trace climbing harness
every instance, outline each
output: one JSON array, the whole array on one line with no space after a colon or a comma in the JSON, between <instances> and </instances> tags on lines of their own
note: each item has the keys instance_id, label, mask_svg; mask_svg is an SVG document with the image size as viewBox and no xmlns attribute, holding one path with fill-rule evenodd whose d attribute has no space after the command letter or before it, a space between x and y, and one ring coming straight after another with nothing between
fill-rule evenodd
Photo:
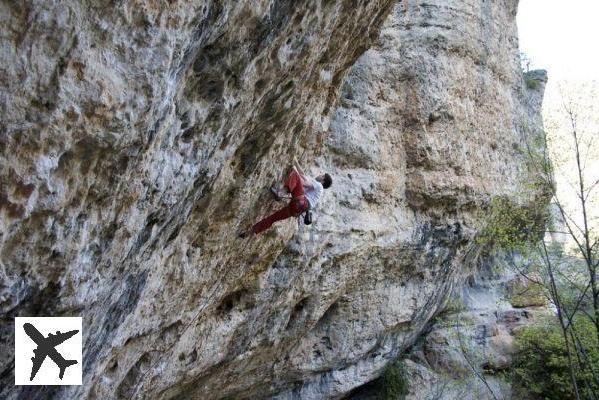
<instances>
[{"instance_id":1,"label":"climbing harness","mask_svg":"<svg viewBox=\"0 0 599 400\"><path fill-rule=\"evenodd\" d=\"M303 215L303 219L304 225L311 225L313 221L312 214L312 212L309 205L309 208L305 211L299 214L298 215L298 227L302 224L300 223L302 215ZM288 195L279 195L277 191L272 187L271 186L270 190L273 195L274 195L276 200L280 201L284 199L290 199L288 200L293 201L295 200L292 196Z\"/></svg>"}]
</instances>

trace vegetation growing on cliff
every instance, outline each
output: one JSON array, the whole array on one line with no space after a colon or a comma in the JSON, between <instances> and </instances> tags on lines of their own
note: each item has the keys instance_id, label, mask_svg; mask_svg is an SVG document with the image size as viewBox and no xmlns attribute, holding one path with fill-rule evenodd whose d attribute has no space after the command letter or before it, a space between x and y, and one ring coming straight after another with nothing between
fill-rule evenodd
<instances>
[{"instance_id":1,"label":"vegetation growing on cliff","mask_svg":"<svg viewBox=\"0 0 599 400\"><path fill-rule=\"evenodd\" d=\"M541 136L546 148L540 157L533 151L529 151L529 168L535 181L546 187L558 188L555 182L561 180L561 191L554 190L551 197L554 224L541 231L539 236L526 247L533 261L530 265L514 265L516 271L540 287L555 309L556 319L522 331L518 339L518 351L514 373L520 391L529 397L547 399L595 399L599 397L599 288L598 280L599 256L599 215L595 208L599 201L596 189L599 183L598 169L588 167L599 162L599 155L593 146L598 122L594 105L581 103L578 94L562 93L562 104L552 115L547 136ZM507 232L507 237L518 240L524 237L512 234L527 223L526 217L514 210L505 210L512 215L499 220L516 222L515 230L495 229L499 234ZM499 242L508 249L520 249L511 242L500 237ZM597 97L591 94L588 99ZM498 222L491 217L493 224Z\"/></svg>"},{"instance_id":2,"label":"vegetation growing on cliff","mask_svg":"<svg viewBox=\"0 0 599 400\"><path fill-rule=\"evenodd\" d=\"M565 93L559 109L553 111L552 120L547 123L548 132L529 132L525 151L520 152L526 159L526 178L521 186L527 197L518 202L506 197L495 197L490 201L485 218L486 224L476 242L492 251L497 250L508 254L513 268L522 281L522 289L516 285L508 289L510 302L515 306L532 303L542 305L547 300L555 311L555 318L525 329L518 334L516 359L513 374L519 398L548 399L599 399L599 220L597 188L599 184L599 153L593 145L598 124L596 105L580 104L580 96ZM597 98L591 94L588 99Z\"/></svg>"},{"instance_id":3,"label":"vegetation growing on cliff","mask_svg":"<svg viewBox=\"0 0 599 400\"><path fill-rule=\"evenodd\" d=\"M365 394L366 398L373 398L381 400L404 400L408 394L409 383L405 365L403 360L399 359L388 364L383 373L379 378L371 382L362 388Z\"/></svg>"},{"instance_id":4,"label":"vegetation growing on cliff","mask_svg":"<svg viewBox=\"0 0 599 400\"><path fill-rule=\"evenodd\" d=\"M387 367L381 379L382 387L382 399L387 400L399 400L406 397L408 391L408 384L404 366L402 361L396 361Z\"/></svg>"},{"instance_id":5,"label":"vegetation growing on cliff","mask_svg":"<svg viewBox=\"0 0 599 400\"><path fill-rule=\"evenodd\" d=\"M540 203L532 202L527 205L522 205L516 204L507 197L495 197L491 201L487 211L488 215L487 220L487 224L478 238L479 244L507 250L523 251L529 247L530 243L537 242L545 232L545 228L549 221L549 215L546 203Z\"/></svg>"},{"instance_id":6,"label":"vegetation growing on cliff","mask_svg":"<svg viewBox=\"0 0 599 400\"><path fill-rule=\"evenodd\" d=\"M524 328L517 337L517 355L514 362L514 377L515 391L518 398L535 398L551 400L561 400L576 399L575 391L570 376L568 356L564 339L559 325L554 321L547 321L542 325ZM593 368L599 368L599 344L596 339L593 325L586 317L576 317L571 328L576 331L581 347L585 349L585 354ZM590 369L575 369L575 378L582 398L592 399L599 391L599 382L595 379Z\"/></svg>"}]
</instances>

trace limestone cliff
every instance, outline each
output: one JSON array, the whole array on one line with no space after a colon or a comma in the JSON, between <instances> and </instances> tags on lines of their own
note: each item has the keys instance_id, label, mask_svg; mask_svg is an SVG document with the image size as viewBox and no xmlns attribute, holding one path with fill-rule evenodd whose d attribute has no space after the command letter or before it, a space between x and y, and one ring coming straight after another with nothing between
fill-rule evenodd
<instances>
[{"instance_id":1,"label":"limestone cliff","mask_svg":"<svg viewBox=\"0 0 599 400\"><path fill-rule=\"evenodd\" d=\"M515 19L518 0L406 1L376 0L242 1L196 0L78 1L4 1L0 6L2 57L0 151L0 397L110 398L295 399L339 398L378 376L387 363L413 344L430 318L439 311L450 291L475 270L481 250L473 239L484 224L484 207L494 195L517 198L525 171L522 151L530 124L537 123L520 70ZM13 316L82 316L84 333L84 384L79 387L13 387ZM294 154L312 172L329 171L335 179L309 228L288 221L255 239L238 240L236 232L276 207L265 188L278 179Z\"/></svg>"}]
</instances>

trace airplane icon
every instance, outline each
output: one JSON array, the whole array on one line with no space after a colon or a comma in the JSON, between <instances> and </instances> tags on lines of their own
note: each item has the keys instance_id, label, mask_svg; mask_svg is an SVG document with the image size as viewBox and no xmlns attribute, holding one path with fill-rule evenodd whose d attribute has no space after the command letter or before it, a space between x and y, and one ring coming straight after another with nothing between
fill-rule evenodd
<instances>
[{"instance_id":1,"label":"airplane icon","mask_svg":"<svg viewBox=\"0 0 599 400\"><path fill-rule=\"evenodd\" d=\"M55 335L50 333L46 339L31 323L25 323L23 327L27 335L39 346L33 350L35 356L31 358L33 364L30 379L31 382L39 370L47 355L60 368L59 377L62 381L66 367L79 363L75 360L65 360L55 347L73 336L79 332L79 330L74 330L64 333L57 331Z\"/></svg>"}]
</instances>

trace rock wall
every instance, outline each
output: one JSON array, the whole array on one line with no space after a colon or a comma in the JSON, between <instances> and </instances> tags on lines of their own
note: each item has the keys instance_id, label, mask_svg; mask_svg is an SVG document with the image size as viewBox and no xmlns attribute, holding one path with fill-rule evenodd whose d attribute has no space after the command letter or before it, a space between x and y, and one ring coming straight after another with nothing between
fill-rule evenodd
<instances>
[{"instance_id":1,"label":"rock wall","mask_svg":"<svg viewBox=\"0 0 599 400\"><path fill-rule=\"evenodd\" d=\"M405 363L409 384L407 400L444 399L512 399L512 388L509 375L515 349L515 337L521 328L536 323L551 315L546 299L539 288L514 272L507 255L491 258L492 263L482 263L474 275L469 278L463 288L454 294L453 302L437 317L409 353Z\"/></svg>"},{"instance_id":2,"label":"rock wall","mask_svg":"<svg viewBox=\"0 0 599 400\"><path fill-rule=\"evenodd\" d=\"M481 250L473 239L484 223L484 207L494 195L517 196L525 171L521 152L531 120L527 90L520 71L515 20L517 0L409 1L374 0L268 1L70 1L61 2L25 1L0 4L2 58L0 148L0 397L113 398L298 399L339 398L378 376L386 364L411 345L451 292L474 269ZM84 384L79 387L13 387L13 316L84 316ZM265 189L282 175L293 154L313 173L327 169L335 178L315 216L315 225L298 228L294 221L282 223L260 237L240 241L236 232L278 206Z\"/></svg>"}]
</instances>

